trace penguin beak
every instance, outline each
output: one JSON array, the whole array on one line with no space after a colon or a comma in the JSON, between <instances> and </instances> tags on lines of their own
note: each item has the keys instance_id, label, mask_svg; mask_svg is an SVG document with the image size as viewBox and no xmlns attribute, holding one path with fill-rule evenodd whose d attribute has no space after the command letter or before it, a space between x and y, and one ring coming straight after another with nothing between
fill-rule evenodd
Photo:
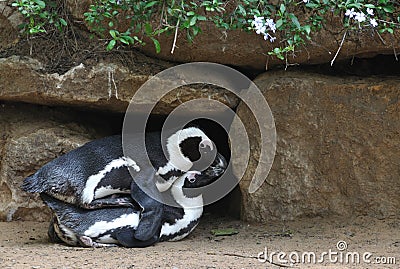
<instances>
[{"instance_id":1,"label":"penguin beak","mask_svg":"<svg viewBox=\"0 0 400 269\"><path fill-rule=\"evenodd\" d=\"M209 169L206 170L206 174L211 177L218 177L222 175L225 171L227 167L227 162L225 158L219 153L217 153L216 156L215 160L214 160Z\"/></svg>"}]
</instances>

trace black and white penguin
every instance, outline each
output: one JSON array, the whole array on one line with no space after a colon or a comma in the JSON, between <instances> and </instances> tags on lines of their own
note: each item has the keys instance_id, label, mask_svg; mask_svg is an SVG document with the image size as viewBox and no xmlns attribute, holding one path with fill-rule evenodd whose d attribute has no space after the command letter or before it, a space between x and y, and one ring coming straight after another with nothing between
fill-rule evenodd
<instances>
[{"instance_id":1,"label":"black and white penguin","mask_svg":"<svg viewBox=\"0 0 400 269\"><path fill-rule=\"evenodd\" d=\"M140 174L151 166L157 176L156 185L159 191L164 192L170 187L174 180L190 170L195 162L205 155L216 156L211 153L217 153L215 161L223 157L217 151L216 147L203 131L196 127L189 127L179 130L168 137L166 146L167 158L163 154L160 133L156 132L146 134L146 146L151 164L149 164L145 152L135 151L135 138L140 143L139 138L132 137L133 145L129 145L134 149L135 157L128 157L123 155L122 139L120 135L108 137L90 142L55 159L44 165L34 174L23 181L22 190L33 193L44 193L59 200L87 209L92 209L110 206L132 206L131 199L127 197L114 198L112 194L130 193L131 185L133 179L129 171L133 173L135 180L143 178L148 180Z\"/></svg>"},{"instance_id":2,"label":"black and white penguin","mask_svg":"<svg viewBox=\"0 0 400 269\"><path fill-rule=\"evenodd\" d=\"M141 209L139 206L131 207L122 207L102 208L90 210L80 208L64 202L42 193L41 196L43 200L51 209L53 213L53 219L49 228L49 236L52 242L63 242L68 245L74 246L93 247L105 247L121 245L127 247L144 247L152 245L157 242L166 241L175 241L183 239L193 231L198 224L203 212L203 202L202 195L192 196L184 191L193 188L197 188L211 183L219 176L223 173L226 167L226 163L221 163L219 167L209 168L207 172L203 173L195 171L189 171L182 176L175 180L168 192L177 204L176 207L164 204L160 204L160 215L154 221L157 227L154 233L149 240L145 241L137 240L134 236L138 228L147 230L148 226L139 226L141 219ZM138 190L132 189L132 193Z\"/></svg>"}]
</instances>

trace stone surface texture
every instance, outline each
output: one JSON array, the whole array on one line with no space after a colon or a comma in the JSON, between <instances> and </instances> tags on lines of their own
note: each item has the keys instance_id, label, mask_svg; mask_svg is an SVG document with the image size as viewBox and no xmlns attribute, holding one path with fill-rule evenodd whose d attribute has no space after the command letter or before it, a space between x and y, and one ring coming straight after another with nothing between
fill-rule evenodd
<instances>
[{"instance_id":1,"label":"stone surface texture","mask_svg":"<svg viewBox=\"0 0 400 269\"><path fill-rule=\"evenodd\" d=\"M95 132L90 128L74 121L71 116L67 116L46 108L41 108L24 105L25 106L3 105L0 106L0 149L0 221L23 220L47 221L49 216L49 212L36 194L28 194L22 191L20 188L24 178L32 174L43 165L49 161L91 140L96 137Z\"/></svg>"},{"instance_id":2,"label":"stone surface texture","mask_svg":"<svg viewBox=\"0 0 400 269\"><path fill-rule=\"evenodd\" d=\"M88 66L81 64L72 68L63 74L53 73L46 73L41 62L31 58L15 56L0 59L0 100L13 101L49 105L73 106L88 109L88 108L118 112L125 112L132 98L141 85L149 79L150 75L135 74L125 67L114 63L101 62L93 66ZM238 98L226 90L213 88L209 86L198 88L186 86L172 91L162 98L153 112L157 114L167 114L181 104L189 100L201 98L213 99L219 101L232 108L238 106ZM147 105L155 104L159 97L155 91L148 93L148 98L138 100L138 104ZM209 106L204 111L209 111Z\"/></svg>"},{"instance_id":3,"label":"stone surface texture","mask_svg":"<svg viewBox=\"0 0 400 269\"><path fill-rule=\"evenodd\" d=\"M6 0L8 1L1 1L0 4L0 52L5 49L9 48L15 45L19 40L18 25L22 23L23 19L21 14L15 9L10 6L12 1Z\"/></svg>"},{"instance_id":4,"label":"stone surface texture","mask_svg":"<svg viewBox=\"0 0 400 269\"><path fill-rule=\"evenodd\" d=\"M238 109L238 115L245 120L253 153L247 170L240 184L243 197L243 218L249 220L263 222L273 219L289 220L304 217L335 215L347 216L360 215L368 215L379 218L386 218L400 213L400 172L399 168L400 158L400 79L393 77L377 77L365 78L349 77L341 78L301 72L270 72L259 76L255 81L270 105L275 121L277 133L277 150L272 168L265 182L259 190L250 195L247 190L255 168L260 148L257 126L251 116L251 112L241 103Z\"/></svg>"}]
</instances>

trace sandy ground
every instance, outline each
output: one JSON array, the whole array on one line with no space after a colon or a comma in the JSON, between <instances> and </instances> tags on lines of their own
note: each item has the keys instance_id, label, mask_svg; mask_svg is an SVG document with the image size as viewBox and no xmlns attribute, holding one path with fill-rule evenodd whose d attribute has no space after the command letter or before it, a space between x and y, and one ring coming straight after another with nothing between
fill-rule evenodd
<instances>
[{"instance_id":1,"label":"sandy ground","mask_svg":"<svg viewBox=\"0 0 400 269\"><path fill-rule=\"evenodd\" d=\"M264 261L265 255L260 255L261 261L257 258L260 252L268 252L267 256L277 263L283 263L291 257L294 261L298 256L299 263L292 265L288 262L283 265L295 268L400 268L400 218L380 220L364 217L343 220L335 219L310 219L293 222L277 222L264 225L244 223L240 221L220 218L213 215L209 215L204 217L201 223L189 237L179 242L165 242L143 249L129 249L120 247L91 249L92 248L79 248L49 243L47 239L47 223L35 222L0 222L0 268L29 268L33 269L46 268L123 268L127 269L146 268L278 268L282 267ZM214 236L209 232L213 229L225 229L234 228L239 234L228 236ZM337 244L340 240L347 242L347 248L342 251L338 251ZM281 261L276 253L282 251L286 256L281 255ZM314 263L311 252L315 253L316 258ZM377 264L380 260L387 264ZM324 251L323 261L319 262ZM356 261L359 254L360 262ZM303 255L305 261L301 263ZM343 249L343 244L338 246Z\"/></svg>"}]
</instances>

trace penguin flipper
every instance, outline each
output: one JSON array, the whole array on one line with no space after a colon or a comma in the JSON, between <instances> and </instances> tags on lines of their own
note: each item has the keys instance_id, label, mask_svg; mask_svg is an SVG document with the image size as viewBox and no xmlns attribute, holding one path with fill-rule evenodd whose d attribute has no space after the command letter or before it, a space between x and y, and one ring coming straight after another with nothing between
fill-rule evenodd
<instances>
[{"instance_id":1,"label":"penguin flipper","mask_svg":"<svg viewBox=\"0 0 400 269\"><path fill-rule=\"evenodd\" d=\"M85 204L81 206L85 208L88 209L96 209L108 207L135 207L132 203L132 199L129 197L115 197L111 196L111 197L102 198L94 200L89 204Z\"/></svg>"},{"instance_id":2,"label":"penguin flipper","mask_svg":"<svg viewBox=\"0 0 400 269\"><path fill-rule=\"evenodd\" d=\"M116 232L115 236L116 238L122 246L129 247L136 247L141 248L150 246L156 243L159 239L159 235L157 234L153 235L149 240L143 241L137 240L134 236L135 232L136 231L131 228L126 228L128 229L122 229Z\"/></svg>"},{"instance_id":3,"label":"penguin flipper","mask_svg":"<svg viewBox=\"0 0 400 269\"><path fill-rule=\"evenodd\" d=\"M131 195L134 200L143 208L140 220L138 225L134 234L134 238L143 241L147 241L152 239L156 235L158 235L162 225L162 219L164 208L163 204L159 202L161 199L161 195L156 186L154 182L155 171L150 169L142 174L140 178L132 182L131 187ZM142 190L141 187L145 189L151 196L151 197ZM141 188L136 183L136 182L140 182Z\"/></svg>"},{"instance_id":4,"label":"penguin flipper","mask_svg":"<svg viewBox=\"0 0 400 269\"><path fill-rule=\"evenodd\" d=\"M159 233L160 228L162 225L161 221L162 213L162 209L158 208L153 209L155 210L149 210L145 212L143 212L140 221L134 234L134 237L139 240L144 241L151 240L151 237L152 238Z\"/></svg>"},{"instance_id":5,"label":"penguin flipper","mask_svg":"<svg viewBox=\"0 0 400 269\"><path fill-rule=\"evenodd\" d=\"M36 193L43 192L45 189L43 185L39 183L38 174L36 173L26 178L25 178L21 186L21 189L26 192L32 193Z\"/></svg>"}]
</instances>

